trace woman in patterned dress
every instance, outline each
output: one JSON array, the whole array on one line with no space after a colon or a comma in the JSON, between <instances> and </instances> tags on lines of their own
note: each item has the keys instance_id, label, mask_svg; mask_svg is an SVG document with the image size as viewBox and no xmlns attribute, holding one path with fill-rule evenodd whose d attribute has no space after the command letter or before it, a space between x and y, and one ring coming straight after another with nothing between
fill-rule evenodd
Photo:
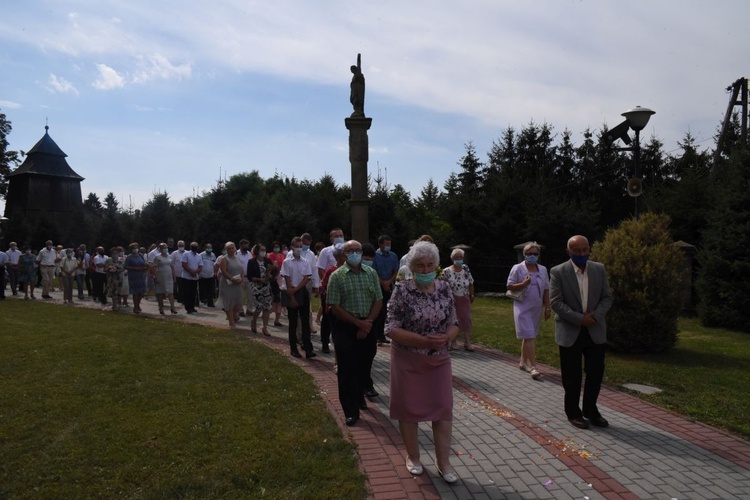
<instances>
[{"instance_id":1,"label":"woman in patterned dress","mask_svg":"<svg viewBox=\"0 0 750 500\"><path fill-rule=\"evenodd\" d=\"M385 332L391 340L390 417L399 421L399 428L407 451L406 466L408 471L415 475L423 474L418 438L418 422L432 421L438 472L447 483L454 483L459 479L449 461L451 444L453 399L451 357L448 348L459 332L452 292L447 282L435 279L439 258L438 248L431 242L421 241L414 244L408 254L413 279L397 283L388 305Z\"/></svg>"},{"instance_id":2,"label":"woman in patterned dress","mask_svg":"<svg viewBox=\"0 0 750 500\"><path fill-rule=\"evenodd\" d=\"M24 247L24 253L19 258L19 282L22 286L25 300L32 299L36 299L34 293L34 289L37 279L36 274L35 261L36 257L32 252L31 248L28 245Z\"/></svg>"},{"instance_id":3,"label":"woman in patterned dress","mask_svg":"<svg viewBox=\"0 0 750 500\"><path fill-rule=\"evenodd\" d=\"M133 312L138 315L141 311L140 303L146 291L146 278L149 268L144 257L139 250L138 242L134 242L129 245L130 253L125 260L124 265L128 273L128 283L129 291L133 298Z\"/></svg>"},{"instance_id":4,"label":"woman in patterned dress","mask_svg":"<svg viewBox=\"0 0 750 500\"><path fill-rule=\"evenodd\" d=\"M124 270L124 259L120 258L122 247L113 247L110 251L110 258L105 262L106 280L106 287L105 295L112 298L112 310L117 311L120 304L120 296Z\"/></svg>"},{"instance_id":5,"label":"woman in patterned dress","mask_svg":"<svg viewBox=\"0 0 750 500\"><path fill-rule=\"evenodd\" d=\"M463 263L464 255L464 251L457 248L451 252L451 258L453 265L446 268L442 273L441 278L449 283L453 292L454 300L460 333L464 339L464 349L468 351L473 351L471 344L471 334L472 324L471 305L474 299L474 281L468 266ZM457 348L455 339L452 344L452 348Z\"/></svg>"},{"instance_id":6,"label":"woman in patterned dress","mask_svg":"<svg viewBox=\"0 0 750 500\"><path fill-rule=\"evenodd\" d=\"M257 333L257 319L262 314L262 320L263 324L262 333L267 336L271 336L267 329L273 301L273 296L270 284L272 277L273 262L266 255L266 247L261 244L256 244L252 250L253 258L248 262L247 275L249 282L249 291L254 298L255 307L251 323L251 329L253 333Z\"/></svg>"},{"instance_id":7,"label":"woman in patterned dress","mask_svg":"<svg viewBox=\"0 0 750 500\"><path fill-rule=\"evenodd\" d=\"M153 259L153 264L150 269L154 284L154 289L159 309L160 314L164 315L164 302L165 296L169 301L172 315L179 313L175 307L174 288L175 275L174 268L167 244L159 243L159 252Z\"/></svg>"}]
</instances>

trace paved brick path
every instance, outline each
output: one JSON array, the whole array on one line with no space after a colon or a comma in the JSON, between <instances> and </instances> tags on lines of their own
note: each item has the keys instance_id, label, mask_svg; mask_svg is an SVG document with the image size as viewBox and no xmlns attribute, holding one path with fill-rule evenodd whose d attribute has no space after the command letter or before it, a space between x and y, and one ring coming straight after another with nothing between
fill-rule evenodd
<instances>
[{"instance_id":1,"label":"paved brick path","mask_svg":"<svg viewBox=\"0 0 750 500\"><path fill-rule=\"evenodd\" d=\"M492 349L478 347L475 352L455 351L453 360L454 418L452 463L462 480L450 487L436 474L433 446L429 424L420 424L420 439L426 474L415 478L405 470L403 446L396 424L388 418L389 347L379 347L372 374L380 397L372 401L355 428L344 427L333 367L333 355L321 354L311 361L289 358L314 377L324 401L343 431L357 446L362 468L367 475L372 499L424 498L471 499L545 499L654 498L659 499L750 498L750 443L710 427L699 424L620 392L603 388L599 407L611 424L608 429L577 430L564 419L559 371L542 365L542 380L534 381L517 367L518 358ZM245 318L242 334L287 353L286 328L270 328L273 337L252 334ZM226 327L221 310L201 308L199 314L165 318ZM155 301L143 301L144 315L158 316ZM51 302L62 304L61 295L56 291ZM313 336L314 345L319 349L319 337ZM88 300L79 304L98 308Z\"/></svg>"}]
</instances>

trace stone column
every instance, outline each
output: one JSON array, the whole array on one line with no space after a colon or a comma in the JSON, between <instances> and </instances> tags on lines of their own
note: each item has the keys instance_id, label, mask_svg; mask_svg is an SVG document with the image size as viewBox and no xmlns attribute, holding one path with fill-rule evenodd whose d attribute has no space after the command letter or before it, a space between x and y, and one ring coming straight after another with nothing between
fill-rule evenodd
<instances>
[{"instance_id":1,"label":"stone column","mask_svg":"<svg viewBox=\"0 0 750 500\"><path fill-rule=\"evenodd\" d=\"M368 179L367 165L368 161L368 131L371 125L372 119L362 116L345 118L345 124L349 132L349 156L351 167L351 198L350 202L352 227L351 225L352 238L363 244L369 241L369 207L367 183Z\"/></svg>"}]
</instances>

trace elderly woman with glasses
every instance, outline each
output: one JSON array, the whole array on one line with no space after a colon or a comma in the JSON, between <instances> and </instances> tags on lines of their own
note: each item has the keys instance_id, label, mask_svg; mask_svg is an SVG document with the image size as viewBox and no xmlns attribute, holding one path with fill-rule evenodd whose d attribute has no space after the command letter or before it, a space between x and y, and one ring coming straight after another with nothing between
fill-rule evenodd
<instances>
[{"instance_id":1,"label":"elderly woman with glasses","mask_svg":"<svg viewBox=\"0 0 750 500\"><path fill-rule=\"evenodd\" d=\"M507 282L507 289L511 291L524 291L523 295L520 300L514 300L514 318L517 338L522 341L522 350L519 368L530 373L533 379L537 379L542 375L536 367L535 340L540 328L542 313L546 321L550 317L551 313L549 290L550 286L549 276L546 268L538 263L540 252L540 246L535 242L526 244L523 250L524 261L515 265L511 270Z\"/></svg>"}]
</instances>

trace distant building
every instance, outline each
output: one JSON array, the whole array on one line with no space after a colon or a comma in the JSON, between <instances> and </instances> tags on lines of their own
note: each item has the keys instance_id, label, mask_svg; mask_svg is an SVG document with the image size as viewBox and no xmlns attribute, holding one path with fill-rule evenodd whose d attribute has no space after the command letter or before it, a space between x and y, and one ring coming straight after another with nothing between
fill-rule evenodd
<instances>
[{"instance_id":1,"label":"distant building","mask_svg":"<svg viewBox=\"0 0 750 500\"><path fill-rule=\"evenodd\" d=\"M49 127L45 125L45 134L28 152L21 166L8 175L8 190L6 198L5 215L8 219L8 239L13 239L22 244L29 244L36 248L46 240L51 239L57 244L69 245L77 242L84 224L81 182L85 179L77 174L67 163L65 154L48 134Z\"/></svg>"}]
</instances>

